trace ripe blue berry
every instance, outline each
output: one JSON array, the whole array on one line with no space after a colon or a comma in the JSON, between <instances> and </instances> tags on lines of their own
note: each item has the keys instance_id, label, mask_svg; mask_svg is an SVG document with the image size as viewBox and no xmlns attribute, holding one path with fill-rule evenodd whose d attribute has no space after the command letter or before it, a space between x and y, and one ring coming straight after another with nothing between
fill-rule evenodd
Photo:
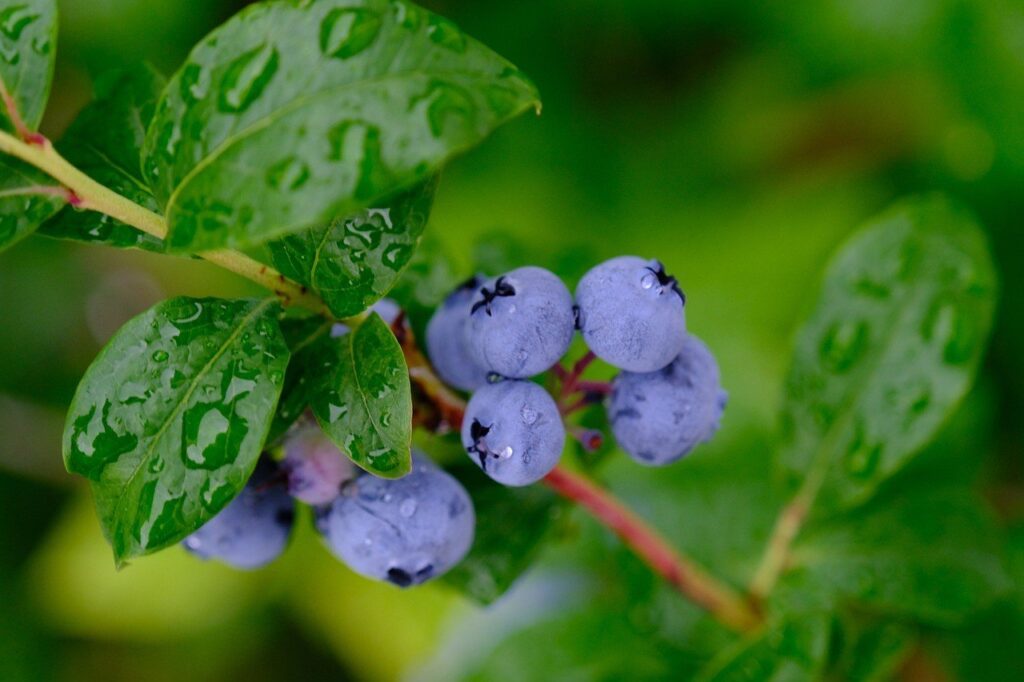
<instances>
[{"instance_id":1,"label":"ripe blue berry","mask_svg":"<svg viewBox=\"0 0 1024 682\"><path fill-rule=\"evenodd\" d=\"M478 364L468 346L466 328L469 323L474 296L485 279L479 275L470 279L449 295L429 321L426 331L426 347L428 355L437 373L443 381L456 388L467 391L472 391L487 382L488 370Z\"/></svg>"},{"instance_id":2,"label":"ripe blue berry","mask_svg":"<svg viewBox=\"0 0 1024 682\"><path fill-rule=\"evenodd\" d=\"M535 267L523 267L488 281L478 288L473 299L466 341L478 364L491 372L509 378L527 378L546 371L563 357L571 342L575 324L572 297L562 281L549 271Z\"/></svg>"},{"instance_id":3,"label":"ripe blue berry","mask_svg":"<svg viewBox=\"0 0 1024 682\"><path fill-rule=\"evenodd\" d=\"M619 445L637 462L650 466L661 466L677 461L698 445L710 439L716 431L727 400L727 394L721 389L717 364L708 348L698 339L691 335L686 337L682 351L673 362L660 370L648 373L621 372L613 383L613 389L607 409L612 430Z\"/></svg>"},{"instance_id":4,"label":"ripe blue berry","mask_svg":"<svg viewBox=\"0 0 1024 682\"><path fill-rule=\"evenodd\" d=\"M474 537L475 515L471 499L459 482L432 463L422 453L414 453L412 472L400 479L382 479L365 472L345 485L340 496L327 508L318 513L317 525L332 552L354 571L368 577L389 582L401 587L418 584L442 574L461 561L471 546Z\"/></svg>"},{"instance_id":5,"label":"ripe blue berry","mask_svg":"<svg viewBox=\"0 0 1024 682\"><path fill-rule=\"evenodd\" d=\"M508 380L484 386L473 395L467 406L462 428L462 442L471 458L492 479L508 486L522 486L532 484L545 476L558 464L563 448L566 434L559 410L551 396L539 386L529 381Z\"/></svg>"},{"instance_id":6,"label":"ripe blue berry","mask_svg":"<svg viewBox=\"0 0 1024 682\"><path fill-rule=\"evenodd\" d=\"M182 542L184 548L191 553L204 559L216 559L239 569L255 569L267 564L279 556L287 546L294 519L294 502L278 479L280 472L271 461L261 460L249 481L238 496L216 516Z\"/></svg>"},{"instance_id":7,"label":"ripe blue berry","mask_svg":"<svg viewBox=\"0 0 1024 682\"><path fill-rule=\"evenodd\" d=\"M682 351L685 334L684 296L675 278L666 274L663 265L655 260L648 261L634 256L622 256L605 262L591 269L580 281L576 290L576 302L579 313L579 326L586 344L598 357L619 368L633 372L650 372L663 368Z\"/></svg>"},{"instance_id":8,"label":"ripe blue berry","mask_svg":"<svg viewBox=\"0 0 1024 682\"><path fill-rule=\"evenodd\" d=\"M325 435L318 426L298 426L287 438L284 444L285 456L281 463L281 468L287 475L289 494L301 501L311 505L324 505L334 500L339 494L342 484L356 475L356 467Z\"/></svg>"}]
</instances>

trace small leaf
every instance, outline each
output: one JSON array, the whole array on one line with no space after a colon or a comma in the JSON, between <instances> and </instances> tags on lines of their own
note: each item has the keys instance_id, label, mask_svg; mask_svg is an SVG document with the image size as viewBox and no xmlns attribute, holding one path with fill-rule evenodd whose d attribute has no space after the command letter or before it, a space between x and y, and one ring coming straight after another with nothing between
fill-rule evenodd
<instances>
[{"instance_id":1,"label":"small leaf","mask_svg":"<svg viewBox=\"0 0 1024 682\"><path fill-rule=\"evenodd\" d=\"M91 480L103 529L119 564L132 557L158 550L181 540L219 512L242 489L260 454L281 390L289 353L276 318L280 308L276 302L178 298L163 302L129 322L112 339L85 374L69 409L62 448L67 469Z\"/></svg>"},{"instance_id":2,"label":"small leaf","mask_svg":"<svg viewBox=\"0 0 1024 682\"><path fill-rule=\"evenodd\" d=\"M789 379L784 421L785 442L779 461L792 478L825 474L824 492L817 497L822 505L842 506L863 501L929 442L969 388L985 348L995 307L996 284L993 266L983 233L968 214L938 196L906 201L870 223L843 248L827 272L817 309L800 334Z\"/></svg>"},{"instance_id":3,"label":"small leaf","mask_svg":"<svg viewBox=\"0 0 1024 682\"><path fill-rule=\"evenodd\" d=\"M499 126L538 103L537 91L514 66L465 34L448 21L402 0L321 0L315 3L265 2L251 6L200 42L170 84L151 125L144 154L144 169L169 220L169 248L180 251L249 246L378 205L381 200L430 177L450 158L473 147Z\"/></svg>"},{"instance_id":4,"label":"small leaf","mask_svg":"<svg viewBox=\"0 0 1024 682\"><path fill-rule=\"evenodd\" d=\"M998 530L975 495L955 488L935 489L930 487L924 491L905 492L867 509L855 510L808 528L794 547L790 565L807 580L844 599L875 611L944 626L954 625L988 605L1011 587L1001 553Z\"/></svg>"},{"instance_id":5,"label":"small leaf","mask_svg":"<svg viewBox=\"0 0 1024 682\"><path fill-rule=\"evenodd\" d=\"M321 380L312 389L310 399L313 412L326 434L354 463L372 473L387 478L398 478L409 472L411 467L412 405L408 369L400 346L390 329L377 313L373 314L354 331L324 344L317 344L319 363L314 366Z\"/></svg>"},{"instance_id":6,"label":"small leaf","mask_svg":"<svg viewBox=\"0 0 1024 682\"><path fill-rule=\"evenodd\" d=\"M513 488L498 485L488 478L475 466L459 466L449 470L465 487L472 497L477 515L476 533L472 549L463 561L444 576L444 581L460 589L474 599L485 604L493 603L510 588L516 579L532 565L561 515L564 507L559 497L549 490L540 486Z\"/></svg>"},{"instance_id":7,"label":"small leaf","mask_svg":"<svg viewBox=\"0 0 1024 682\"><path fill-rule=\"evenodd\" d=\"M12 97L25 124L30 130L36 130L42 118L50 92L55 62L57 38L57 0L0 0L0 77ZM0 102L0 128L13 132L12 120L4 102Z\"/></svg>"},{"instance_id":8,"label":"small leaf","mask_svg":"<svg viewBox=\"0 0 1024 682\"><path fill-rule=\"evenodd\" d=\"M31 234L56 213L66 204L65 198L59 194L60 187L54 180L31 166L16 159L0 155L0 253Z\"/></svg>"},{"instance_id":9,"label":"small leaf","mask_svg":"<svg viewBox=\"0 0 1024 682\"><path fill-rule=\"evenodd\" d=\"M67 160L98 182L147 209L158 211L159 207L141 172L140 157L146 131L166 81L164 77L147 65L140 64L133 67L111 71L96 82L96 99L80 113L58 145L58 149ZM137 248L158 252L164 251L164 242L99 212L78 210L68 207L43 225L39 233L50 237L102 244L123 248Z\"/></svg>"},{"instance_id":10,"label":"small leaf","mask_svg":"<svg viewBox=\"0 0 1024 682\"><path fill-rule=\"evenodd\" d=\"M733 648L724 651L695 678L701 682L748 682L752 680L786 682L810 681L818 680L826 661L829 642L830 618L822 614L801 614L800 617L767 626L756 635L740 642Z\"/></svg>"},{"instance_id":11,"label":"small leaf","mask_svg":"<svg viewBox=\"0 0 1024 682\"><path fill-rule=\"evenodd\" d=\"M267 441L271 444L281 438L309 406L311 392L320 374L318 364L321 360L318 344L329 343L331 324L320 317L311 317L303 319L286 319L281 322L281 327L291 353L291 357L285 377L282 392Z\"/></svg>"},{"instance_id":12,"label":"small leaf","mask_svg":"<svg viewBox=\"0 0 1024 682\"><path fill-rule=\"evenodd\" d=\"M322 297L336 317L348 317L364 311L389 292L411 258L428 219L436 184L430 181L394 198L378 208L369 209L350 217L337 219L324 226L282 238L269 244L274 263L283 275L305 285Z\"/></svg>"}]
</instances>

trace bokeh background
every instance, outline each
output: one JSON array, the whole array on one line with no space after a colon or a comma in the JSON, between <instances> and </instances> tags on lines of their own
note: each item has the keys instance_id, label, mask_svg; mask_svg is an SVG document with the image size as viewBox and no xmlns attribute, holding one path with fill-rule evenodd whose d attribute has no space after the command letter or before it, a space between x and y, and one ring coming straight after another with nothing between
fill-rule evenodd
<instances>
[{"instance_id":1,"label":"bokeh background","mask_svg":"<svg viewBox=\"0 0 1024 682\"><path fill-rule=\"evenodd\" d=\"M802 0L756 3L737 0L428 0L424 2L520 66L537 82L544 100L543 116L518 119L447 170L428 237L466 272L475 260L497 257L547 265L572 278L582 265L625 252L659 257L679 276L688 294L689 326L716 350L732 400L722 433L703 453L672 469L654 473L613 460L603 476L679 542L740 532L710 558L745 572L771 521L744 517L743 502L763 492L709 480L699 458L731 457L749 481L769 474L775 419L794 332L813 301L815 283L830 254L857 225L897 197L931 189L948 192L973 208L988 229L1001 273L1003 294L994 337L980 381L932 454L951 475L974 479L1024 556L1024 265L1024 5L1014 0ZM622 679L613 654L622 622L681 634L692 614L659 589L610 537L582 515L573 515L537 565L506 599L482 610L442 584L404 592L358 578L326 555L306 528L283 559L266 571L245 575L168 550L116 574L84 485L64 472L59 452L63 413L79 377L111 334L130 317L170 294L238 296L253 291L246 282L201 263L32 238L0 256L0 679L84 680L456 679L477 670L481 679L533 679L534 666L575 668L579 679ZM199 38L246 3L235 0L61 0L60 61L44 132L56 138L89 98L92 76L110 66L145 59L170 74ZM961 632L935 634L936 663L952 679L1020 679L1021 616L1001 612L981 616ZM611 614L588 608L593 594L644 593L635 610ZM659 666L659 652L632 651L632 659ZM573 661L581 642L589 642L593 655Z\"/></svg>"}]
</instances>

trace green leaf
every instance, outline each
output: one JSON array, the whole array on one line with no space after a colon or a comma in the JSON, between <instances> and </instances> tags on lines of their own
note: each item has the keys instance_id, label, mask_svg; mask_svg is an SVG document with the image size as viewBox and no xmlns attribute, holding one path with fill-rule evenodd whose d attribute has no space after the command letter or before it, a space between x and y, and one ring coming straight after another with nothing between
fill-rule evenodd
<instances>
[{"instance_id":1,"label":"green leaf","mask_svg":"<svg viewBox=\"0 0 1024 682\"><path fill-rule=\"evenodd\" d=\"M311 392L319 374L320 350L317 346L324 343L329 343L331 324L320 317L310 317L303 319L286 319L281 322L281 327L291 353L291 357L285 377L282 392L267 441L271 444L281 438L309 406Z\"/></svg>"},{"instance_id":2,"label":"green leaf","mask_svg":"<svg viewBox=\"0 0 1024 682\"><path fill-rule=\"evenodd\" d=\"M972 494L955 487L929 488L902 494L810 526L794 546L790 564L802 580L814 583L845 601L851 601L869 610L943 626L954 625L987 606L1011 587L1000 549L999 533L981 501Z\"/></svg>"},{"instance_id":3,"label":"green leaf","mask_svg":"<svg viewBox=\"0 0 1024 682\"><path fill-rule=\"evenodd\" d=\"M140 157L147 127L153 115L157 101L166 83L166 79L147 65L140 64L133 67L111 71L97 81L95 100L80 113L58 145L58 149L67 160L98 182L147 209L158 211L159 207L141 172ZM49 237L74 240L124 248L137 248L158 252L164 251L164 242L97 211L78 211L68 206L54 218L43 225L39 233Z\"/></svg>"},{"instance_id":4,"label":"green leaf","mask_svg":"<svg viewBox=\"0 0 1024 682\"><path fill-rule=\"evenodd\" d=\"M898 471L920 448L929 442L969 388L986 345L995 306L996 280L985 237L970 215L940 197L925 197L902 203L871 222L842 249L828 270L816 310L800 334L790 375L783 423L785 439L780 456L782 467L795 479L808 475L825 477L824 492L817 497L822 504L843 506L870 498L880 483Z\"/></svg>"},{"instance_id":5,"label":"green leaf","mask_svg":"<svg viewBox=\"0 0 1024 682\"><path fill-rule=\"evenodd\" d=\"M31 234L65 205L66 200L58 194L47 194L61 189L54 180L31 166L16 159L0 155L0 253Z\"/></svg>"},{"instance_id":6,"label":"green leaf","mask_svg":"<svg viewBox=\"0 0 1024 682\"><path fill-rule=\"evenodd\" d=\"M527 570L537 558L546 540L562 515L564 506L558 496L543 486L530 486L523 488L512 488L496 484L473 465L461 465L449 470L466 488L473 500L477 516L476 533L472 549L463 561L444 576L444 581L460 589L474 599L485 604L493 603L510 588L515 580Z\"/></svg>"},{"instance_id":7,"label":"green leaf","mask_svg":"<svg viewBox=\"0 0 1024 682\"><path fill-rule=\"evenodd\" d=\"M13 99L26 126L32 130L36 130L42 118L50 92L55 62L57 37L57 11L56 0L0 0L0 78ZM0 101L0 128L13 132L10 114L5 103Z\"/></svg>"},{"instance_id":8,"label":"green leaf","mask_svg":"<svg viewBox=\"0 0 1024 682\"><path fill-rule=\"evenodd\" d=\"M311 390L310 401L313 412L326 434L354 463L372 473L387 478L398 478L409 472L411 467L412 403L408 370L401 347L388 326L377 313L373 313L356 330L328 343L316 345L320 361L313 366L319 369L319 380Z\"/></svg>"},{"instance_id":9,"label":"green leaf","mask_svg":"<svg viewBox=\"0 0 1024 682\"><path fill-rule=\"evenodd\" d=\"M696 679L702 682L792 682L817 680L825 664L828 651L831 618L821 614L802 614L799 618L771 624L753 636L724 651L704 669Z\"/></svg>"},{"instance_id":10,"label":"green leaf","mask_svg":"<svg viewBox=\"0 0 1024 682\"><path fill-rule=\"evenodd\" d=\"M448 21L402 0L321 0L315 3L265 2L250 7L200 42L170 84L151 125L144 152L144 168L168 217L170 249L191 251L252 245L378 205L380 201L433 175L449 158L476 145L494 129L539 102L536 90L514 66L465 34Z\"/></svg>"},{"instance_id":11,"label":"green leaf","mask_svg":"<svg viewBox=\"0 0 1024 682\"><path fill-rule=\"evenodd\" d=\"M279 304L269 301L176 298L162 303L130 321L111 340L85 374L69 409L62 448L67 470L91 480L102 525L119 565L129 558L158 550L181 540L219 512L242 489L261 452L282 387L289 354L278 323Z\"/></svg>"},{"instance_id":12,"label":"green leaf","mask_svg":"<svg viewBox=\"0 0 1024 682\"><path fill-rule=\"evenodd\" d=\"M390 291L411 258L429 217L436 182L428 182L385 202L381 207L367 210L350 217L336 219L326 225L268 243L274 264L285 276L307 286L323 298L336 317L348 317L364 311Z\"/></svg>"}]
</instances>

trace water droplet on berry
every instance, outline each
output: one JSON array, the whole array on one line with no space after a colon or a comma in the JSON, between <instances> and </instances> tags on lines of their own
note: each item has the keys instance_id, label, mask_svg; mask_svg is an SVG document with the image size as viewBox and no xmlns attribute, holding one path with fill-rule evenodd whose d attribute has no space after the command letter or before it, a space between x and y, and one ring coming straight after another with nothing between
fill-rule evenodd
<instances>
[{"instance_id":1,"label":"water droplet on berry","mask_svg":"<svg viewBox=\"0 0 1024 682\"><path fill-rule=\"evenodd\" d=\"M418 507L416 500L412 498L408 498L401 503L399 510L401 516L408 518L414 515Z\"/></svg>"},{"instance_id":2,"label":"water droplet on berry","mask_svg":"<svg viewBox=\"0 0 1024 682\"><path fill-rule=\"evenodd\" d=\"M652 289L657 283L657 277L652 273L648 273L643 276L640 283L642 288L646 290Z\"/></svg>"}]
</instances>

